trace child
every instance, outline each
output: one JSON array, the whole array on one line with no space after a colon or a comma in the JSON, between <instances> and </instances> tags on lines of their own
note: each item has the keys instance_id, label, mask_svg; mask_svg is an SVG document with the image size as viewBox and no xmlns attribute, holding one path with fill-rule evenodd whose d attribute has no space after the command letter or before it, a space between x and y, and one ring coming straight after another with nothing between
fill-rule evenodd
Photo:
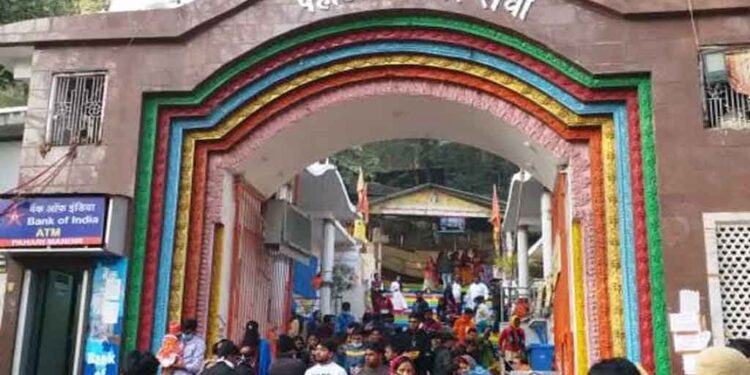
<instances>
[{"instance_id":1,"label":"child","mask_svg":"<svg viewBox=\"0 0 750 375\"><path fill-rule=\"evenodd\" d=\"M162 369L162 374L170 374L174 371L170 368L180 362L182 355L182 343L178 336L180 329L180 324L174 322L170 324L168 332L164 337L159 351L156 355Z\"/></svg>"}]
</instances>

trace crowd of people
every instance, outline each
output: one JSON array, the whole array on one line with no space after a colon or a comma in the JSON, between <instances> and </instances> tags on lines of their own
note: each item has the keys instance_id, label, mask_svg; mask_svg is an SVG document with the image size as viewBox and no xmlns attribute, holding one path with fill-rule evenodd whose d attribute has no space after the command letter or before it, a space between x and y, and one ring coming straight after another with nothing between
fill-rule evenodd
<instances>
[{"instance_id":1,"label":"crowd of people","mask_svg":"<svg viewBox=\"0 0 750 375\"><path fill-rule=\"evenodd\" d=\"M125 375L154 374L159 367L162 374L187 375L221 375L225 374L256 375L473 375L506 374L512 371L531 371L522 321L528 314L528 303L521 297L510 307L490 291L477 267L454 267L456 258L442 255L432 267L431 281L426 280L422 290L416 291L414 302L409 306L403 293L404 287L398 277L386 289L376 274L371 286L369 311L360 317L353 316L349 302L342 303L340 314L321 316L318 311L305 318L295 314L281 335L273 331L266 335L260 335L258 322L247 322L243 338L236 343L228 339L222 339L211 347L210 355L206 356L205 340L196 335L197 323L193 320L171 325L156 356L140 352L129 353ZM750 374L750 341L735 340L732 348L713 348L701 354L698 361L698 375L729 375ZM588 375L644 375L644 370L624 359L608 359L591 367ZM426 301L424 293L432 288L442 289L435 309ZM409 314L406 323L398 324L395 317ZM511 316L507 325L500 318L501 314Z\"/></svg>"},{"instance_id":2,"label":"crowd of people","mask_svg":"<svg viewBox=\"0 0 750 375\"><path fill-rule=\"evenodd\" d=\"M436 325L430 310L421 318L414 312L410 317L407 328L400 329L387 321L368 320L356 321L347 311L321 324L317 331L309 332L306 339L301 336L280 335L273 343L259 337L257 323L249 321L239 348L232 340L223 339L214 344L209 359L204 361L205 349L202 338L195 334L195 320L185 321L175 335L180 345L173 347L172 337L165 338L163 347L156 356L147 353L135 352L129 353L125 365L124 375L153 375L161 368L162 374L193 375L380 375L484 375L492 373L505 373L510 368L491 367L498 355L484 335L478 335L476 328L469 326L462 338L454 333L458 330ZM696 375L735 375L750 374L750 340L734 340L726 347L711 347L697 356ZM645 375L643 369L625 359L617 358L604 360L590 368L588 375ZM528 364L521 356L513 370L529 371ZM347 322L342 332L337 331L338 322Z\"/></svg>"}]
</instances>

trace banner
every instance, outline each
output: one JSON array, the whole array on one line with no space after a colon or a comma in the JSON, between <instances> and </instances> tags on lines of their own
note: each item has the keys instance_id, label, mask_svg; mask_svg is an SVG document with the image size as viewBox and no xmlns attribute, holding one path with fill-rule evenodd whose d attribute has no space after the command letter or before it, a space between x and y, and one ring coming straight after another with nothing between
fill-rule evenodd
<instances>
[{"instance_id":1,"label":"banner","mask_svg":"<svg viewBox=\"0 0 750 375\"><path fill-rule=\"evenodd\" d=\"M106 203L106 197L51 197L35 198L5 199L0 199L0 248L19 248L75 246L102 246L104 242Z\"/></svg>"},{"instance_id":2,"label":"banner","mask_svg":"<svg viewBox=\"0 0 750 375\"><path fill-rule=\"evenodd\" d=\"M127 274L127 260L122 258L100 260L94 271L92 279L91 298L88 321L88 331L85 342L85 352L83 364L83 375L115 375L119 374L118 363L121 345L125 295L125 285Z\"/></svg>"},{"instance_id":3,"label":"banner","mask_svg":"<svg viewBox=\"0 0 750 375\"><path fill-rule=\"evenodd\" d=\"M744 95L750 96L750 52L744 51L740 52L727 53L725 58L730 82L732 89L737 92Z\"/></svg>"}]
</instances>

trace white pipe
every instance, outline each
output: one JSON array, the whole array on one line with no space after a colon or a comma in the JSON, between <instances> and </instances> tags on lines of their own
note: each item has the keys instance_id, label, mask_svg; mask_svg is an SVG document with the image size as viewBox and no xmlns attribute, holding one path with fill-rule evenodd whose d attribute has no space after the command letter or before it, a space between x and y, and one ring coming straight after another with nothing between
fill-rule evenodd
<instances>
[{"instance_id":1,"label":"white pipe","mask_svg":"<svg viewBox=\"0 0 750 375\"><path fill-rule=\"evenodd\" d=\"M552 260L553 254L552 226L551 199L551 194L545 190L541 197L541 214L542 236L542 248L543 270L543 274L545 279L551 276L553 264Z\"/></svg>"},{"instance_id":2,"label":"white pipe","mask_svg":"<svg viewBox=\"0 0 750 375\"><path fill-rule=\"evenodd\" d=\"M24 339L26 332L27 318L29 302L30 289L32 281L32 272L27 269L24 273L22 284L22 289L20 299L20 306L18 312L18 318L16 328L16 334L12 364L11 374L16 375L20 374L21 360L24 348Z\"/></svg>"},{"instance_id":3,"label":"white pipe","mask_svg":"<svg viewBox=\"0 0 750 375\"><path fill-rule=\"evenodd\" d=\"M335 231L336 229L333 221L327 218L324 222L324 233L323 250L321 262L321 274L323 283L320 290L320 305L321 315L324 316L332 314L332 295L333 273L333 269L335 246Z\"/></svg>"},{"instance_id":4,"label":"white pipe","mask_svg":"<svg viewBox=\"0 0 750 375\"><path fill-rule=\"evenodd\" d=\"M529 280L528 259L528 240L526 227L518 227L517 238L517 247L518 279L519 294L528 295Z\"/></svg>"},{"instance_id":5,"label":"white pipe","mask_svg":"<svg viewBox=\"0 0 750 375\"><path fill-rule=\"evenodd\" d=\"M89 270L85 270L83 274L82 284L80 285L78 316L76 326L76 337L74 355L73 374L78 374L82 372L81 368L84 358L85 329L87 320L89 297L90 290L89 285L91 277L91 274Z\"/></svg>"}]
</instances>

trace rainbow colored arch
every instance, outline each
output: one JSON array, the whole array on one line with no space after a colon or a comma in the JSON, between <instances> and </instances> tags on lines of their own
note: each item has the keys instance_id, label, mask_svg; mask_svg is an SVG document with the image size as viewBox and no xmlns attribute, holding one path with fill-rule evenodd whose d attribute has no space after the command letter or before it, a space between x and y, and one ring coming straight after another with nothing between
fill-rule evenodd
<instances>
[{"instance_id":1,"label":"rainbow colored arch","mask_svg":"<svg viewBox=\"0 0 750 375\"><path fill-rule=\"evenodd\" d=\"M316 25L267 43L216 73L191 93L147 93L144 100L136 195L136 219L128 304L126 349L157 347L168 321L206 310L207 284L193 281L212 270L202 261L208 162L211 153L221 153L250 136L273 116L302 101L328 91L389 78L462 86L485 93L524 109L569 142L587 142L591 156L593 231L574 226L574 237L593 245L579 248L576 278L576 320L583 337L575 343L580 361L623 354L660 374L670 374L657 187L650 80L647 75L594 77L536 43L473 20L446 15L400 15L379 14ZM596 278L584 281L583 271L593 270Z\"/></svg>"}]
</instances>

